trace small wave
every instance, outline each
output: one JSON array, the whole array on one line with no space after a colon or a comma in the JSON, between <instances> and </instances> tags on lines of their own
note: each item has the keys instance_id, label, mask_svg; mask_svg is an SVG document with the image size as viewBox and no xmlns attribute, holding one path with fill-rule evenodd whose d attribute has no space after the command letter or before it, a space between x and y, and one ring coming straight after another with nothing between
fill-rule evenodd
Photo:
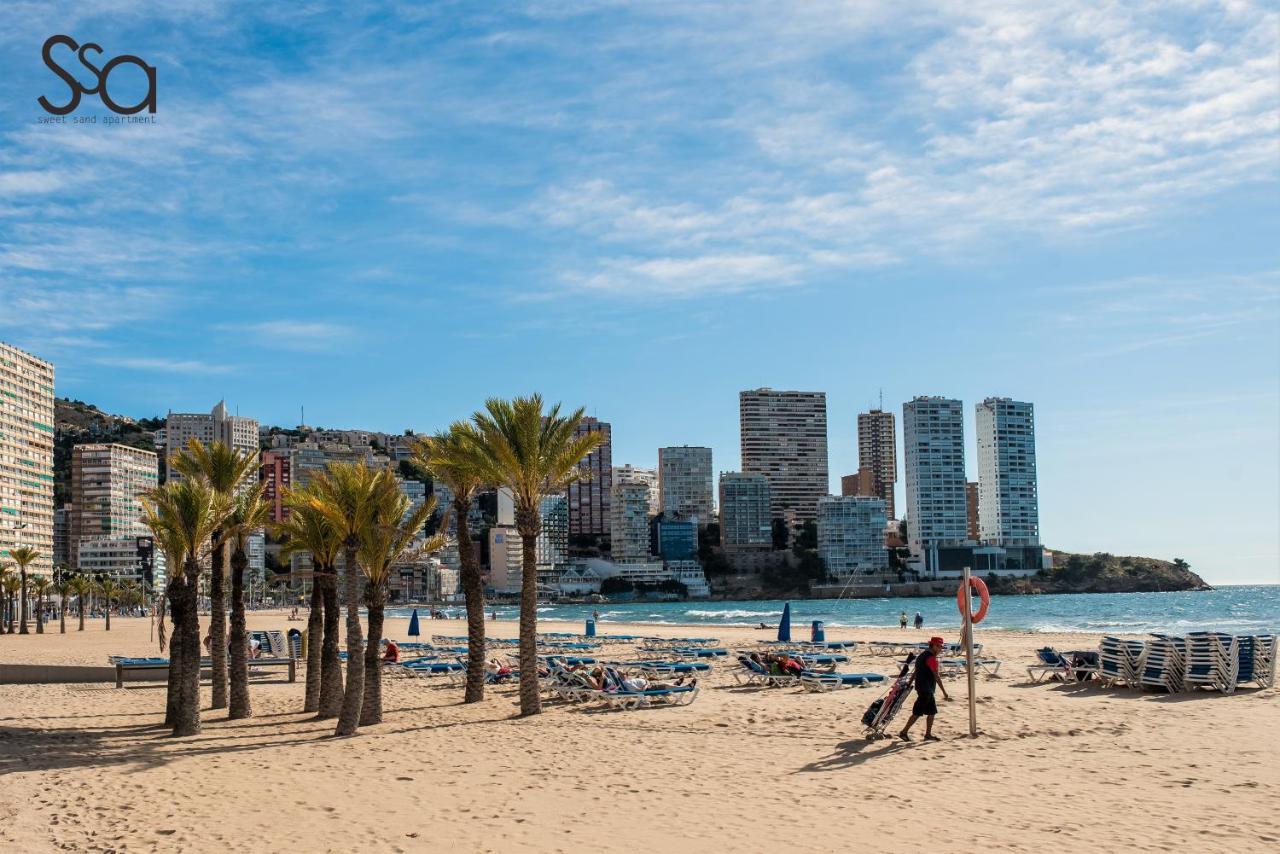
<instances>
[{"instance_id":1,"label":"small wave","mask_svg":"<svg viewBox=\"0 0 1280 854\"><path fill-rule=\"evenodd\" d=\"M693 609L685 612L687 616L714 618L721 620L727 620L758 616L770 616L776 618L780 615L777 611L741 610L703 610Z\"/></svg>"}]
</instances>

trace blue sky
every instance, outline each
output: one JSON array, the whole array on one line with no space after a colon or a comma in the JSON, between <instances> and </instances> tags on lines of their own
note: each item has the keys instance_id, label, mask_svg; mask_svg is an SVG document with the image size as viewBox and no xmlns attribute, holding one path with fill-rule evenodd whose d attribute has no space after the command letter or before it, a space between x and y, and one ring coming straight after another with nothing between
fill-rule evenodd
<instances>
[{"instance_id":1,"label":"blue sky","mask_svg":"<svg viewBox=\"0 0 1280 854\"><path fill-rule=\"evenodd\" d=\"M1037 403L1042 532L1052 547L1186 558L1210 580L1280 582L1280 306L1277 12L1244 0L1110 4L649 2L406 3L8 2L0 35L0 337L55 361L59 393L132 415L209 409L220 398L265 422L322 425L431 431L490 397L537 390L613 422L615 461L652 466L659 444L711 444L720 471L737 467L737 391L765 385L828 392L832 481L856 468L855 415L883 394L888 409L917 394L945 394L972 403L993 394ZM159 69L156 125L41 126L40 94L62 103L67 91L40 62L41 43L55 32L141 57ZM117 102L135 101L141 80L126 66L110 79ZM110 115L88 95L77 114Z\"/></svg>"}]
</instances>

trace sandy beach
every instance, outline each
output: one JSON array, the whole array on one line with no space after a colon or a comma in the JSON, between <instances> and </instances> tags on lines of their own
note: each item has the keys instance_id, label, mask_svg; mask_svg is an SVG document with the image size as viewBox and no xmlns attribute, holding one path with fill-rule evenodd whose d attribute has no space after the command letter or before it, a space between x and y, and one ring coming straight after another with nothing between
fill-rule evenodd
<instances>
[{"instance_id":1,"label":"sandy beach","mask_svg":"<svg viewBox=\"0 0 1280 854\"><path fill-rule=\"evenodd\" d=\"M865 742L860 717L884 686L825 693L737 687L722 662L691 706L622 712L551 703L536 719L515 720L515 687L491 688L485 702L463 707L460 687L418 679L386 680L386 722L345 740L329 738L333 725L302 714L303 682L255 682L253 720L233 722L206 710L200 736L176 741L161 726L164 684L0 685L0 849L7 851L604 851L990 851L1275 851L1280 844L1280 690L1166 696L1081 685L1028 684L1026 670L1036 647L1091 648L1096 636L978 632L986 653L1005 660L999 676L977 681L980 736L968 739L964 679L946 683L955 700L941 705L937 743ZM110 634L93 620L84 633L0 636L0 663L104 663L108 654L157 655L146 619L114 619ZM767 632L741 628L605 625L602 633L717 636L732 648L768 638ZM860 651L842 669L893 674L896 660ZM925 638L930 632L840 629L828 639ZM250 628L287 629L284 615L253 614ZM462 621L426 621L423 633L463 634ZM489 623L492 636L515 637L514 623ZM405 638L405 620L389 620L386 636ZM547 622L542 631L578 631L582 626Z\"/></svg>"}]
</instances>

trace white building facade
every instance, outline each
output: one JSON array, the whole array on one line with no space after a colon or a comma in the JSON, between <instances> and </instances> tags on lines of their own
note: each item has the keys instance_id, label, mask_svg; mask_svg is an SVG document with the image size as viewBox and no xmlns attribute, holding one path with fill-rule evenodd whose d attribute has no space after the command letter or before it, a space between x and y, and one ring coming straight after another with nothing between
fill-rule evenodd
<instances>
[{"instance_id":1,"label":"white building facade","mask_svg":"<svg viewBox=\"0 0 1280 854\"><path fill-rule=\"evenodd\" d=\"M913 554L924 555L933 547L963 543L967 536L967 512L962 401L938 397L917 397L903 405L903 416L908 542Z\"/></svg>"},{"instance_id":2,"label":"white building facade","mask_svg":"<svg viewBox=\"0 0 1280 854\"><path fill-rule=\"evenodd\" d=\"M658 456L658 474L659 508L666 520L692 520L704 525L711 522L714 508L713 485L712 452L709 447L691 446L659 447Z\"/></svg>"},{"instance_id":3,"label":"white building facade","mask_svg":"<svg viewBox=\"0 0 1280 854\"><path fill-rule=\"evenodd\" d=\"M613 484L611 496L611 555L616 563L638 563L650 560L649 511L649 488L645 483L621 481Z\"/></svg>"},{"instance_id":4,"label":"white building facade","mask_svg":"<svg viewBox=\"0 0 1280 854\"><path fill-rule=\"evenodd\" d=\"M888 567L888 552L885 546L884 533L887 521L885 500L877 497L861 496L829 496L819 500L817 525L818 553L825 563L829 575L843 579L859 574L885 571Z\"/></svg>"},{"instance_id":5,"label":"white building facade","mask_svg":"<svg viewBox=\"0 0 1280 854\"><path fill-rule=\"evenodd\" d=\"M1031 546L1040 544L1036 461L1034 408L1032 403L1014 401L1008 398L988 398L976 405L976 424L979 476L979 534L982 542L1002 546Z\"/></svg>"},{"instance_id":6,"label":"white building facade","mask_svg":"<svg viewBox=\"0 0 1280 854\"><path fill-rule=\"evenodd\" d=\"M769 481L771 504L771 518L793 518L796 522L816 518L817 501L829 492L826 397L824 392L780 391L763 388L740 392L740 431L742 472L763 474Z\"/></svg>"}]
</instances>

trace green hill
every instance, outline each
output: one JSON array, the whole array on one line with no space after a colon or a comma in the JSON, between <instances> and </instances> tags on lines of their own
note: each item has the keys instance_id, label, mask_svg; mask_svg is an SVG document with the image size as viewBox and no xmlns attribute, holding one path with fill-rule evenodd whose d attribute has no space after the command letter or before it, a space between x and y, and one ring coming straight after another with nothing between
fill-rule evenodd
<instances>
[{"instance_id":1,"label":"green hill","mask_svg":"<svg viewBox=\"0 0 1280 854\"><path fill-rule=\"evenodd\" d=\"M992 592L1003 593L1087 593L1162 592L1212 589L1203 579L1191 570L1186 562L1176 558L1172 561L1136 556L1117 556L1106 553L1088 555L1052 551L1053 567L1030 578L1020 579L997 579Z\"/></svg>"}]
</instances>

